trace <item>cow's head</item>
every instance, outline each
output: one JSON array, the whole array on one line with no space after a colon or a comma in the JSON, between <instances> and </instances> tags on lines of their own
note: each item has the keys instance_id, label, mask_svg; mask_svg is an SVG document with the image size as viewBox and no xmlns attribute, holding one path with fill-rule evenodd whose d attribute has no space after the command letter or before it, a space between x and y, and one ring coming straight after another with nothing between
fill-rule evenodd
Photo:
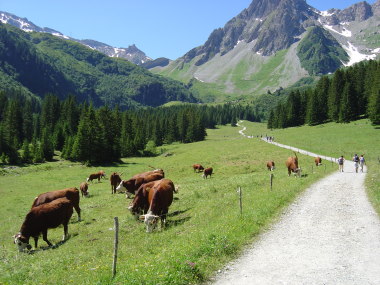
<instances>
[{"instance_id":1,"label":"cow's head","mask_svg":"<svg viewBox=\"0 0 380 285\"><path fill-rule=\"evenodd\" d=\"M157 225L158 221L160 217L152 214L152 213L149 212L149 213L145 215L141 215L139 219L143 221L146 225L146 232L152 232L155 228Z\"/></svg>"},{"instance_id":2,"label":"cow's head","mask_svg":"<svg viewBox=\"0 0 380 285\"><path fill-rule=\"evenodd\" d=\"M33 247L29 244L29 240L20 233L19 233L14 236L13 235L14 241L14 243L18 246L18 250L21 252L25 250L25 248L29 250Z\"/></svg>"},{"instance_id":3,"label":"cow's head","mask_svg":"<svg viewBox=\"0 0 380 285\"><path fill-rule=\"evenodd\" d=\"M301 170L302 172L301 168L297 168L293 170L295 176L301 177Z\"/></svg>"}]
</instances>

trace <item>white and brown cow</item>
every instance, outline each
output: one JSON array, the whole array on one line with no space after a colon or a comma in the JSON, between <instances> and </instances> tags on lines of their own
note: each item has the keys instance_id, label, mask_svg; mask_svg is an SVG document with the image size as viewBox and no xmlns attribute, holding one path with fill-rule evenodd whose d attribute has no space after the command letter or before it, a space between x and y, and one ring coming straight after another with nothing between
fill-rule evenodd
<instances>
[{"instance_id":1,"label":"white and brown cow","mask_svg":"<svg viewBox=\"0 0 380 285\"><path fill-rule=\"evenodd\" d=\"M84 197L82 196L88 197L89 194L88 189L88 185L90 185L86 182L82 182L80 185L80 189L82 197Z\"/></svg>"},{"instance_id":2,"label":"white and brown cow","mask_svg":"<svg viewBox=\"0 0 380 285\"><path fill-rule=\"evenodd\" d=\"M275 164L273 160L269 161L267 163L267 168L269 171L273 171L275 168Z\"/></svg>"},{"instance_id":3,"label":"white and brown cow","mask_svg":"<svg viewBox=\"0 0 380 285\"><path fill-rule=\"evenodd\" d=\"M142 173L134 175L131 179L121 181L119 185L116 189L118 191L125 191L126 193L127 198L131 198L131 195L135 194L135 193L142 184L157 180L163 179L164 177L164 171L160 169L156 170Z\"/></svg>"},{"instance_id":4,"label":"white and brown cow","mask_svg":"<svg viewBox=\"0 0 380 285\"><path fill-rule=\"evenodd\" d=\"M207 179L208 176L210 176L210 179L213 172L213 168L211 167L208 168L204 169L204 171L202 177L206 179Z\"/></svg>"},{"instance_id":5,"label":"white and brown cow","mask_svg":"<svg viewBox=\"0 0 380 285\"><path fill-rule=\"evenodd\" d=\"M172 203L173 199L173 193L177 193L176 192L174 185L172 181L168 179L163 179L151 182L141 186L137 192L133 202L129 209L131 210L132 214L137 215L141 211L148 211L145 215L140 215L140 220L144 220L146 227L147 232L152 232L156 226L159 219L161 220L161 228L165 227L166 221L166 217L169 208Z\"/></svg>"},{"instance_id":6,"label":"white and brown cow","mask_svg":"<svg viewBox=\"0 0 380 285\"><path fill-rule=\"evenodd\" d=\"M292 172L296 175L300 177L301 175L301 170L298 165L298 158L296 153L293 153L296 155L293 157L288 157L288 158L285 163L286 166L288 170L288 175L289 177Z\"/></svg>"},{"instance_id":7,"label":"white and brown cow","mask_svg":"<svg viewBox=\"0 0 380 285\"><path fill-rule=\"evenodd\" d=\"M116 173L118 172L113 172L110 176L111 192L112 194L116 193L117 186L121 183L122 179L121 178L121 174Z\"/></svg>"},{"instance_id":8,"label":"white and brown cow","mask_svg":"<svg viewBox=\"0 0 380 285\"><path fill-rule=\"evenodd\" d=\"M314 158L316 159L313 161L315 161L315 165L318 166L322 165L322 159L318 156Z\"/></svg>"},{"instance_id":9,"label":"white and brown cow","mask_svg":"<svg viewBox=\"0 0 380 285\"><path fill-rule=\"evenodd\" d=\"M79 206L80 198L79 191L77 188L73 187L74 188L67 188L60 190L53 191L40 194L38 197L36 197L32 205L32 208L38 206L42 204L48 203L54 200L65 197L66 198L71 201L78 215L78 221L81 221L81 210Z\"/></svg>"},{"instance_id":10,"label":"white and brown cow","mask_svg":"<svg viewBox=\"0 0 380 285\"><path fill-rule=\"evenodd\" d=\"M32 208L26 216L19 233L14 236L14 243L17 245L20 252L26 248L29 250L32 248L29 242L30 237L33 237L35 242L35 248L37 248L39 235L42 233L43 239L50 247L52 244L47 238L48 229L52 228L56 228L60 225L63 225L64 229L63 241L68 238L68 224L73 212L73 205L71 201L64 197L40 205Z\"/></svg>"}]
</instances>

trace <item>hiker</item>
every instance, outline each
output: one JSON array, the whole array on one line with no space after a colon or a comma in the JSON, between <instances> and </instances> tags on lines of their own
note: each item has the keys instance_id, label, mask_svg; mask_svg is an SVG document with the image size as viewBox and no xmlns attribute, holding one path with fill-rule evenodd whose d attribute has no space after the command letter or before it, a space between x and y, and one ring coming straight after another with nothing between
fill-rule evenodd
<instances>
[{"instance_id":1,"label":"hiker","mask_svg":"<svg viewBox=\"0 0 380 285\"><path fill-rule=\"evenodd\" d=\"M343 172L344 163L345 159L344 160L343 154L342 156L338 158L339 172Z\"/></svg>"},{"instance_id":2,"label":"hiker","mask_svg":"<svg viewBox=\"0 0 380 285\"><path fill-rule=\"evenodd\" d=\"M355 154L352 160L354 161L354 164L356 173L358 173L359 162L359 158L357 154Z\"/></svg>"},{"instance_id":3,"label":"hiker","mask_svg":"<svg viewBox=\"0 0 380 285\"><path fill-rule=\"evenodd\" d=\"M364 155L362 154L359 159L360 168L361 172L363 172L363 168L365 163Z\"/></svg>"}]
</instances>

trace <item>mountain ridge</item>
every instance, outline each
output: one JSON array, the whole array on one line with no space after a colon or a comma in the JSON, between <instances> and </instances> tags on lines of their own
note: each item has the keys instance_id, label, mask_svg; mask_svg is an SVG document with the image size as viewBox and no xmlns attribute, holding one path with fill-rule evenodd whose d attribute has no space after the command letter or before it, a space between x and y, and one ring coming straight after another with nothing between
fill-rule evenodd
<instances>
[{"instance_id":1,"label":"mountain ridge","mask_svg":"<svg viewBox=\"0 0 380 285\"><path fill-rule=\"evenodd\" d=\"M203 45L192 49L183 56L163 67L155 67L149 70L186 82L196 79L201 84L205 83L213 85L217 89L232 94L252 94L252 96L292 85L306 76L312 76L334 72L337 68L351 65L362 60L380 58L380 35L378 31L380 24L380 0L371 5L366 2L357 3L343 10L333 9L326 11L320 11L307 4L305 0L253 0L249 7L227 22L223 28L215 29ZM313 64L304 63L309 59L293 53L294 47L298 46L308 34L311 27L320 27L324 30L312 45L308 56L313 58ZM278 62L279 66L268 65L277 54L292 51L294 65L310 66L306 69L297 71L295 76L287 76L283 68L291 68L289 61L290 56L284 56L289 63L285 64ZM271 84L258 84L256 78L264 76L279 79L272 80L264 79ZM318 54L323 54L323 60L317 61ZM242 65L247 65L245 72L241 72ZM230 61L235 61L236 65L232 66ZM328 40L330 34L334 40ZM241 76L237 78L238 69ZM240 48L243 44L247 48ZM214 61L220 61L217 65Z\"/></svg>"},{"instance_id":2,"label":"mountain ridge","mask_svg":"<svg viewBox=\"0 0 380 285\"><path fill-rule=\"evenodd\" d=\"M26 18L21 18L17 16L7 12L0 11L0 22L14 26L26 32L37 32L48 33L61 38L71 40L82 44L90 48L101 52L108 56L113 57L117 57L124 58L133 63L139 65L140 65L153 60L149 57L146 54L135 46L135 44L130 45L126 48L121 48L113 47L109 45L95 40L87 39L80 40L65 35L60 32L50 28L42 28L36 25L30 21Z\"/></svg>"}]
</instances>

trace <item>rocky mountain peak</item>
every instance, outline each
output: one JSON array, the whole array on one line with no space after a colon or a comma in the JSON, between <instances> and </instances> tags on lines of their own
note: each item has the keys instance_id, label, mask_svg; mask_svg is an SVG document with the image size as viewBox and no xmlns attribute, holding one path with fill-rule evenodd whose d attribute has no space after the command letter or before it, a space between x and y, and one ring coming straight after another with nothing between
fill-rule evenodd
<instances>
[{"instance_id":1,"label":"rocky mountain peak","mask_svg":"<svg viewBox=\"0 0 380 285\"><path fill-rule=\"evenodd\" d=\"M372 7L368 3L364 1L353 5L337 13L338 18L343 22L362 21L366 20L370 17L373 16Z\"/></svg>"}]
</instances>

